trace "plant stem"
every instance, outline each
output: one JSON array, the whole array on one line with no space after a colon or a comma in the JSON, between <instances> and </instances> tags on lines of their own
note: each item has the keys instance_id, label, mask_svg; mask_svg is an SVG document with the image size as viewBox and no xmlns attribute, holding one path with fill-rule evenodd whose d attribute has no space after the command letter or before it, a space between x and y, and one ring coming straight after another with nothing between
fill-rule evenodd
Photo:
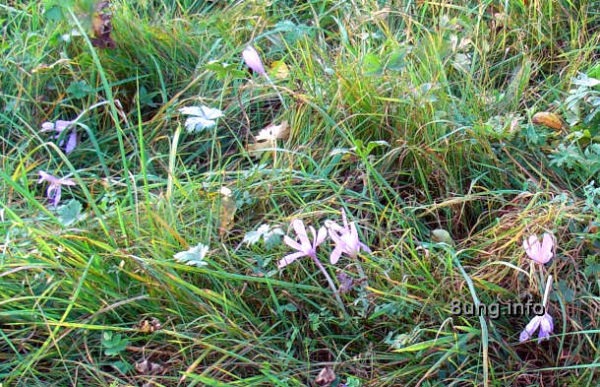
<instances>
[{"instance_id":1,"label":"plant stem","mask_svg":"<svg viewBox=\"0 0 600 387\"><path fill-rule=\"evenodd\" d=\"M317 266L324 275L330 287L333 292L336 299L340 305L340 306L345 317L345 318L349 318L348 312L347 312L343 302L335 285L332 279L327 271L318 258L314 257L311 257Z\"/></svg>"}]
</instances>

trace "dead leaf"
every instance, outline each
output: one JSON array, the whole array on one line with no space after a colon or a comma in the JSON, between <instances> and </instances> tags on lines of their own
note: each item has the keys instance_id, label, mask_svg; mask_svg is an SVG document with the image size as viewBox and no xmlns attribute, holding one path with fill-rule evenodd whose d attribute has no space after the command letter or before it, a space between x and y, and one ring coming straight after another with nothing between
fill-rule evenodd
<instances>
[{"instance_id":1,"label":"dead leaf","mask_svg":"<svg viewBox=\"0 0 600 387\"><path fill-rule=\"evenodd\" d=\"M338 289L340 294L344 294L348 292L353 288L354 282L353 278L349 276L344 272L340 272L336 275L338 279L340 284L339 289Z\"/></svg>"},{"instance_id":2,"label":"dead leaf","mask_svg":"<svg viewBox=\"0 0 600 387\"><path fill-rule=\"evenodd\" d=\"M135 368L138 373L146 375L156 375L161 374L165 371L164 367L157 363L151 362L145 359L135 364Z\"/></svg>"},{"instance_id":3,"label":"dead leaf","mask_svg":"<svg viewBox=\"0 0 600 387\"><path fill-rule=\"evenodd\" d=\"M289 77L289 69L285 62L283 61L276 61L272 63L270 73L277 79L281 80L285 79Z\"/></svg>"},{"instance_id":4,"label":"dead leaf","mask_svg":"<svg viewBox=\"0 0 600 387\"><path fill-rule=\"evenodd\" d=\"M256 137L256 140L277 140L275 139L287 140L290 132L289 127L287 121L283 121L280 125L275 125L271 124L260 131Z\"/></svg>"},{"instance_id":5,"label":"dead leaf","mask_svg":"<svg viewBox=\"0 0 600 387\"><path fill-rule=\"evenodd\" d=\"M315 380L315 383L320 386L329 386L336 378L336 376L332 368L327 366L322 369Z\"/></svg>"},{"instance_id":6,"label":"dead leaf","mask_svg":"<svg viewBox=\"0 0 600 387\"><path fill-rule=\"evenodd\" d=\"M112 27L112 14L108 9L110 2L108 1L99 1L96 5L94 13L92 17L92 29L94 37L91 40L93 46L100 48L115 48L116 44L111 37Z\"/></svg>"},{"instance_id":7,"label":"dead leaf","mask_svg":"<svg viewBox=\"0 0 600 387\"><path fill-rule=\"evenodd\" d=\"M535 124L543 125L552 129L559 130L566 128L564 124L561 117L556 113L544 112L537 112L532 118L532 122Z\"/></svg>"},{"instance_id":8,"label":"dead leaf","mask_svg":"<svg viewBox=\"0 0 600 387\"><path fill-rule=\"evenodd\" d=\"M153 317L153 318L149 319L145 319L139 322L137 325L138 330L143 333L152 333L161 329L163 327L158 319Z\"/></svg>"},{"instance_id":9,"label":"dead leaf","mask_svg":"<svg viewBox=\"0 0 600 387\"><path fill-rule=\"evenodd\" d=\"M237 210L236 203L234 198L230 189L226 187L222 187L220 191L221 195L222 195L220 203L219 220L219 235L223 236L230 231L234 224L234 217Z\"/></svg>"},{"instance_id":10,"label":"dead leaf","mask_svg":"<svg viewBox=\"0 0 600 387\"><path fill-rule=\"evenodd\" d=\"M268 149L272 149L277 147L277 139L285 140L289 138L290 130L287 121L283 121L280 125L270 125L261 130L255 138L255 143L246 145L248 152L254 153L258 157L263 152Z\"/></svg>"}]
</instances>

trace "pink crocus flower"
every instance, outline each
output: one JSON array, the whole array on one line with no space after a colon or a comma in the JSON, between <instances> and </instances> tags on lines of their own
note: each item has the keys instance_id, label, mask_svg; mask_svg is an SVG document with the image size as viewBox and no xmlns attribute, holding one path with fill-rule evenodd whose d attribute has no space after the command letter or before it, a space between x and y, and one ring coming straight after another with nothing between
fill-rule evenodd
<instances>
[{"instance_id":1,"label":"pink crocus flower","mask_svg":"<svg viewBox=\"0 0 600 387\"><path fill-rule=\"evenodd\" d=\"M255 48L251 46L247 46L242 53L242 56L247 66L255 72L261 75L267 75L262 62L258 53Z\"/></svg>"},{"instance_id":2,"label":"pink crocus flower","mask_svg":"<svg viewBox=\"0 0 600 387\"><path fill-rule=\"evenodd\" d=\"M528 340L532 337L539 328L538 345L543 339L548 339L554 328L553 322L552 318L547 312L540 316L536 316L526 325L525 329L521 332L519 340L521 342Z\"/></svg>"},{"instance_id":3,"label":"pink crocus flower","mask_svg":"<svg viewBox=\"0 0 600 387\"><path fill-rule=\"evenodd\" d=\"M74 121L57 120L55 123L51 122L44 122L41 126L43 132L48 131L52 131L57 133L54 137L55 139L59 137L64 130L75 123ZM60 147L64 147L65 153L68 154L74 150L77 145L77 134L74 126L66 140L62 140L59 144Z\"/></svg>"},{"instance_id":4,"label":"pink crocus flower","mask_svg":"<svg viewBox=\"0 0 600 387\"><path fill-rule=\"evenodd\" d=\"M548 298L552 285L553 278L550 274L547 280L542 302L544 309L544 313L541 315L535 315L520 334L519 341L522 342L529 340L539 328L538 340L538 344L543 340L548 339L554 328L553 319L551 315L547 312Z\"/></svg>"},{"instance_id":5,"label":"pink crocus flower","mask_svg":"<svg viewBox=\"0 0 600 387\"><path fill-rule=\"evenodd\" d=\"M355 258L361 250L371 253L370 248L359 240L356 226L354 222L348 223L345 212L342 208L343 227L330 220L326 221L326 226L329 232L329 235L336 245L330 256L330 262L336 265L342 253L352 258Z\"/></svg>"},{"instance_id":6,"label":"pink crocus flower","mask_svg":"<svg viewBox=\"0 0 600 387\"><path fill-rule=\"evenodd\" d=\"M552 234L548 233L544 233L541 242L536 235L532 235L527 239L523 240L523 247L529 257L538 263L543 264L549 262L554 255L555 238Z\"/></svg>"},{"instance_id":7,"label":"pink crocus flower","mask_svg":"<svg viewBox=\"0 0 600 387\"><path fill-rule=\"evenodd\" d=\"M313 237L313 241L311 242L308 237L304 223L299 219L294 219L291 224L295 231L299 242L287 236L284 236L284 242L290 247L298 251L297 252L287 255L278 262L278 268L282 268L290 264L296 260L305 256L311 257L313 260L317 260L316 251L317 247L324 241L327 235L326 229L322 226L317 233L314 227L310 226L309 228Z\"/></svg>"},{"instance_id":8,"label":"pink crocus flower","mask_svg":"<svg viewBox=\"0 0 600 387\"><path fill-rule=\"evenodd\" d=\"M66 178L58 178L43 171L39 171L40 178L37 183L41 183L45 181L49 183L46 194L47 198L52 201L54 207L56 207L60 200L61 196L61 190L63 185L68 186L73 186L77 184L73 180Z\"/></svg>"}]
</instances>

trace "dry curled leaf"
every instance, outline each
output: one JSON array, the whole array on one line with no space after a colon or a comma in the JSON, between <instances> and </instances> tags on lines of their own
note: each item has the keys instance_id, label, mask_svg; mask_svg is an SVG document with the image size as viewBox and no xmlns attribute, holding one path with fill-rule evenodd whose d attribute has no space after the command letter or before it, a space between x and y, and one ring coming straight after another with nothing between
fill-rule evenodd
<instances>
[{"instance_id":1,"label":"dry curled leaf","mask_svg":"<svg viewBox=\"0 0 600 387\"><path fill-rule=\"evenodd\" d=\"M315 383L320 386L329 386L336 378L336 376L332 368L327 366L322 369L315 380Z\"/></svg>"},{"instance_id":2,"label":"dry curled leaf","mask_svg":"<svg viewBox=\"0 0 600 387\"><path fill-rule=\"evenodd\" d=\"M234 217L237 210L235 199L230 189L226 187L222 187L220 191L221 195L222 195L220 203L219 220L219 235L223 236L230 231L234 224Z\"/></svg>"},{"instance_id":3,"label":"dry curled leaf","mask_svg":"<svg viewBox=\"0 0 600 387\"><path fill-rule=\"evenodd\" d=\"M145 359L135 364L135 368L138 373L146 375L156 375L161 374L165 371L164 367L157 363L151 362Z\"/></svg>"},{"instance_id":4,"label":"dry curled leaf","mask_svg":"<svg viewBox=\"0 0 600 387\"><path fill-rule=\"evenodd\" d=\"M564 124L561 118L558 114L554 113L546 112L538 112L532 117L532 121L534 124L543 125L552 129L559 130L564 129Z\"/></svg>"},{"instance_id":5,"label":"dry curled leaf","mask_svg":"<svg viewBox=\"0 0 600 387\"><path fill-rule=\"evenodd\" d=\"M286 140L289 136L290 130L287 121L283 121L280 125L270 125L261 130L255 138L255 143L251 144L248 144L247 148L248 152L252 152L255 153L255 156L259 156L263 152L268 149L272 149L277 147L277 139Z\"/></svg>"},{"instance_id":6,"label":"dry curled leaf","mask_svg":"<svg viewBox=\"0 0 600 387\"><path fill-rule=\"evenodd\" d=\"M149 319L145 319L141 321L137 324L137 328L140 332L145 333L152 333L161 329L163 327L158 319L153 317L153 318Z\"/></svg>"},{"instance_id":7,"label":"dry curled leaf","mask_svg":"<svg viewBox=\"0 0 600 387\"><path fill-rule=\"evenodd\" d=\"M109 5L109 1L99 1L96 5L92 20L92 28L94 37L91 40L93 46L101 48L115 48L116 44L110 35L112 31L112 14L108 9Z\"/></svg>"},{"instance_id":8,"label":"dry curled leaf","mask_svg":"<svg viewBox=\"0 0 600 387\"><path fill-rule=\"evenodd\" d=\"M344 272L339 271L336 276L340 284L338 289L341 295L349 292L353 288L354 284L354 282L353 278L349 276Z\"/></svg>"}]
</instances>

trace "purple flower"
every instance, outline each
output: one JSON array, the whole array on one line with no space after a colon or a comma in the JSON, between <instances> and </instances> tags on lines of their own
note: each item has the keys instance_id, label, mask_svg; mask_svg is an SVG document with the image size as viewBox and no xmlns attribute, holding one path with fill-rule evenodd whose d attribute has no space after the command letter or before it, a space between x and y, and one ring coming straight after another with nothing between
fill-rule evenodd
<instances>
[{"instance_id":1,"label":"purple flower","mask_svg":"<svg viewBox=\"0 0 600 387\"><path fill-rule=\"evenodd\" d=\"M539 327L538 344L544 339L548 339L554 328L553 322L552 318L547 312L540 316L535 316L526 326L524 330L520 333L519 341L522 342L530 339Z\"/></svg>"},{"instance_id":2,"label":"purple flower","mask_svg":"<svg viewBox=\"0 0 600 387\"><path fill-rule=\"evenodd\" d=\"M255 72L261 75L267 75L265 70L262 62L257 51L251 46L247 46L242 53L242 56L247 66Z\"/></svg>"},{"instance_id":3,"label":"purple flower","mask_svg":"<svg viewBox=\"0 0 600 387\"><path fill-rule=\"evenodd\" d=\"M326 221L326 226L328 229L329 235L336 245L330 256L330 262L336 265L342 253L352 258L355 258L361 250L371 253L370 248L360 241L358 235L355 223L354 222L348 223L345 212L342 208L342 216L344 225L343 227L330 220Z\"/></svg>"},{"instance_id":4,"label":"purple flower","mask_svg":"<svg viewBox=\"0 0 600 387\"><path fill-rule=\"evenodd\" d=\"M298 251L297 252L287 255L278 262L278 268L283 268L301 257L308 256L316 260L316 248L325 240L327 233L325 228L321 227L318 232L318 234L312 226L309 227L313 237L313 243L309 240L304 223L298 219L294 219L291 224L295 231L300 242L284 235L284 242L290 247Z\"/></svg>"},{"instance_id":5,"label":"purple flower","mask_svg":"<svg viewBox=\"0 0 600 387\"><path fill-rule=\"evenodd\" d=\"M54 123L50 122L45 122L41 125L42 129L42 132L49 131L53 131L57 133L54 137L55 139L59 138L63 130L75 123L75 121L58 120ZM77 145L77 134L74 126L69 134L67 140L63 140L59 142L59 146L64 148L66 154L71 153Z\"/></svg>"},{"instance_id":6,"label":"purple flower","mask_svg":"<svg viewBox=\"0 0 600 387\"><path fill-rule=\"evenodd\" d=\"M523 247L529 257L540 264L544 264L550 261L554 254L555 237L549 233L544 233L541 242L536 235L532 235L527 239L523 240Z\"/></svg>"},{"instance_id":7,"label":"purple flower","mask_svg":"<svg viewBox=\"0 0 600 387\"><path fill-rule=\"evenodd\" d=\"M40 178L37 183L41 183L45 181L49 183L46 194L47 198L52 201L54 207L56 207L60 200L61 196L61 190L63 185L70 186L77 185L73 180L66 178L58 178L47 173L43 171L39 171Z\"/></svg>"}]
</instances>

